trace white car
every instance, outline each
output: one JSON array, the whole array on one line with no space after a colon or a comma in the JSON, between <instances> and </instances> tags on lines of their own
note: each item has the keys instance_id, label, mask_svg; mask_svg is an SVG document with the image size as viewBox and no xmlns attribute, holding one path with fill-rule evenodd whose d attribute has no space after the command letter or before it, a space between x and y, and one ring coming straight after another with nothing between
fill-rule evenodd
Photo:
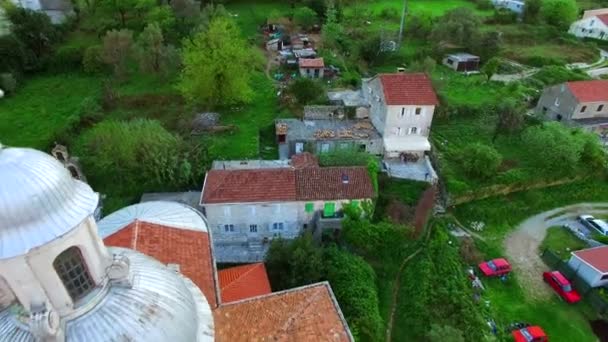
<instances>
[{"instance_id":1,"label":"white car","mask_svg":"<svg viewBox=\"0 0 608 342\"><path fill-rule=\"evenodd\" d=\"M588 228L591 229L604 236L608 236L608 223L602 220L594 218L593 216L589 215L582 215L578 217L579 222Z\"/></svg>"}]
</instances>

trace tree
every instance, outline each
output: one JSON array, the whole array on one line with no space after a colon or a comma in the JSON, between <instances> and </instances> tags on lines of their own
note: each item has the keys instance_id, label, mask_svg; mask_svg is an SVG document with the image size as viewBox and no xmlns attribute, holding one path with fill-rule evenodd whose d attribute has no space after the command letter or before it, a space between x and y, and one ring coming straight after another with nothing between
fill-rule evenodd
<instances>
[{"instance_id":1,"label":"tree","mask_svg":"<svg viewBox=\"0 0 608 342\"><path fill-rule=\"evenodd\" d=\"M503 41L501 37L501 33L496 31L490 31L482 34L478 45L474 47L473 51L479 55L482 60L488 60L498 55L500 51Z\"/></svg>"},{"instance_id":2,"label":"tree","mask_svg":"<svg viewBox=\"0 0 608 342\"><path fill-rule=\"evenodd\" d=\"M181 19L188 18L192 17L200 13L200 7L195 4L193 0L171 0L170 4L175 14L175 16Z\"/></svg>"},{"instance_id":3,"label":"tree","mask_svg":"<svg viewBox=\"0 0 608 342\"><path fill-rule=\"evenodd\" d=\"M154 23L155 24L149 24L140 35L137 42L136 47L139 66L142 72L165 73L170 67L176 56L176 52L172 47L165 45L163 35L159 25Z\"/></svg>"},{"instance_id":4,"label":"tree","mask_svg":"<svg viewBox=\"0 0 608 342\"><path fill-rule=\"evenodd\" d=\"M265 262L268 271L268 275L272 285L272 289L276 291L305 285L317 282L323 279L324 272L324 261L322 253L322 249L314 245L314 242L311 234L307 233L290 241L282 239L274 239L271 244L267 254Z\"/></svg>"},{"instance_id":5,"label":"tree","mask_svg":"<svg viewBox=\"0 0 608 342\"><path fill-rule=\"evenodd\" d=\"M567 29L571 23L576 20L578 13L578 7L575 0L546 0L542 2L541 12L543 17L547 22L549 24L555 26L560 29Z\"/></svg>"},{"instance_id":6,"label":"tree","mask_svg":"<svg viewBox=\"0 0 608 342\"><path fill-rule=\"evenodd\" d=\"M539 156L537 161L541 167L551 172L565 174L574 170L581 156L582 145L575 137L570 129L557 122L549 122L542 125L529 127L524 132L522 137L525 144L527 145L531 155Z\"/></svg>"},{"instance_id":7,"label":"tree","mask_svg":"<svg viewBox=\"0 0 608 342\"><path fill-rule=\"evenodd\" d=\"M607 167L607 157L606 152L599 142L596 136L590 135L586 137L581 153L580 160L583 167L590 170L599 171L605 171Z\"/></svg>"},{"instance_id":8,"label":"tree","mask_svg":"<svg viewBox=\"0 0 608 342\"><path fill-rule=\"evenodd\" d=\"M525 22L528 23L537 23L539 20L541 9L543 2L542 0L527 0L524 8L524 12L523 17Z\"/></svg>"},{"instance_id":9,"label":"tree","mask_svg":"<svg viewBox=\"0 0 608 342\"><path fill-rule=\"evenodd\" d=\"M429 74L430 74L435 70L436 66L436 61L431 57L427 56L421 61L416 61L411 65L410 69L414 71L423 72Z\"/></svg>"},{"instance_id":10,"label":"tree","mask_svg":"<svg viewBox=\"0 0 608 342\"><path fill-rule=\"evenodd\" d=\"M462 331L449 325L441 325L433 323L427 335L428 340L431 342L465 342Z\"/></svg>"},{"instance_id":11,"label":"tree","mask_svg":"<svg viewBox=\"0 0 608 342\"><path fill-rule=\"evenodd\" d=\"M211 20L208 30L199 32L190 40L185 40L182 55L184 65L179 82L178 88L186 99L190 102L211 108L217 105L229 105L250 101L252 94L252 90L249 84L251 73L255 66L251 57L251 50L241 37L238 27L230 18L218 17Z\"/></svg>"},{"instance_id":12,"label":"tree","mask_svg":"<svg viewBox=\"0 0 608 342\"><path fill-rule=\"evenodd\" d=\"M358 53L361 59L362 59L370 66L381 63L389 52L382 48L382 37L378 34L372 34L365 39L360 42L358 46Z\"/></svg>"},{"instance_id":13,"label":"tree","mask_svg":"<svg viewBox=\"0 0 608 342\"><path fill-rule=\"evenodd\" d=\"M500 65L500 61L501 60L496 57L494 57L489 60L488 59L482 67L480 71L486 75L488 80L490 80L493 75L496 74Z\"/></svg>"},{"instance_id":14,"label":"tree","mask_svg":"<svg viewBox=\"0 0 608 342\"><path fill-rule=\"evenodd\" d=\"M449 11L439 18L433 28L431 35L431 39L437 43L446 42L469 48L478 46L481 34L479 28L481 26L481 22L480 18L476 16L472 10L468 8L461 7Z\"/></svg>"},{"instance_id":15,"label":"tree","mask_svg":"<svg viewBox=\"0 0 608 342\"><path fill-rule=\"evenodd\" d=\"M88 73L95 73L103 71L104 67L104 63L101 56L103 51L102 46L98 45L88 46L83 55L82 66L83 64L83 70Z\"/></svg>"},{"instance_id":16,"label":"tree","mask_svg":"<svg viewBox=\"0 0 608 342\"><path fill-rule=\"evenodd\" d=\"M176 18L174 13L171 7L167 5L162 5L160 6L156 6L151 9L147 12L145 17L145 21L148 25L153 23L158 25L164 33L169 33L174 31L176 23Z\"/></svg>"},{"instance_id":17,"label":"tree","mask_svg":"<svg viewBox=\"0 0 608 342\"><path fill-rule=\"evenodd\" d=\"M112 30L107 32L103 39L102 53L101 57L104 62L114 68L114 75L120 78L125 76L127 67L127 60L131 52L133 41L133 35L132 31L124 29L119 30Z\"/></svg>"},{"instance_id":18,"label":"tree","mask_svg":"<svg viewBox=\"0 0 608 342\"><path fill-rule=\"evenodd\" d=\"M26 69L39 69L42 65L44 57L50 53L52 45L59 40L60 36L59 32L56 26L52 24L48 16L41 12L19 7L9 7L6 13L7 17L11 24L11 29L12 33L18 42L15 47L22 50L24 59L22 63ZM2 63L5 63L3 58Z\"/></svg>"},{"instance_id":19,"label":"tree","mask_svg":"<svg viewBox=\"0 0 608 342\"><path fill-rule=\"evenodd\" d=\"M471 143L463 148L460 154L461 165L467 174L477 178L487 178L495 174L502 161L502 157L496 149L490 146L479 143Z\"/></svg>"},{"instance_id":20,"label":"tree","mask_svg":"<svg viewBox=\"0 0 608 342\"><path fill-rule=\"evenodd\" d=\"M322 85L318 82L314 80L307 78L299 78L289 85L288 92L293 96L294 96L298 104L302 106L316 102L324 95L324 89Z\"/></svg>"},{"instance_id":21,"label":"tree","mask_svg":"<svg viewBox=\"0 0 608 342\"><path fill-rule=\"evenodd\" d=\"M99 0L99 7L109 13L116 15L118 20L123 28L127 26L127 19L142 17L157 4L154 0Z\"/></svg>"},{"instance_id":22,"label":"tree","mask_svg":"<svg viewBox=\"0 0 608 342\"><path fill-rule=\"evenodd\" d=\"M499 134L510 134L519 131L522 127L524 123L524 113L525 109L512 99L505 99L497 105L496 111L498 115L498 118L493 138L493 142Z\"/></svg>"},{"instance_id":23,"label":"tree","mask_svg":"<svg viewBox=\"0 0 608 342\"><path fill-rule=\"evenodd\" d=\"M337 13L333 1L328 2L326 17L326 21L322 28L321 35L322 33L322 39L324 46L330 49L338 49L340 42L343 37L343 27L338 22L337 17Z\"/></svg>"},{"instance_id":24,"label":"tree","mask_svg":"<svg viewBox=\"0 0 608 342\"><path fill-rule=\"evenodd\" d=\"M416 12L415 17L414 15L408 16L406 24L406 34L413 38L420 39L427 39L431 33L433 26L433 17L431 13L427 11L422 11L420 12Z\"/></svg>"},{"instance_id":25,"label":"tree","mask_svg":"<svg viewBox=\"0 0 608 342\"><path fill-rule=\"evenodd\" d=\"M300 7L294 11L293 19L295 23L299 26L304 29L309 29L318 22L318 17L316 12L311 9L307 7Z\"/></svg>"}]
</instances>

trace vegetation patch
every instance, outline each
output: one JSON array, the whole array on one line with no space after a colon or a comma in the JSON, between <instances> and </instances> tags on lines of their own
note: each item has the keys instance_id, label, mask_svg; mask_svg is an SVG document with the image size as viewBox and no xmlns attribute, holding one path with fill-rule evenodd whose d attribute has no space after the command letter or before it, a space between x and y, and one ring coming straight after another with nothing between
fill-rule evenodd
<instances>
[{"instance_id":1,"label":"vegetation patch","mask_svg":"<svg viewBox=\"0 0 608 342\"><path fill-rule=\"evenodd\" d=\"M586 243L580 239L569 230L560 226L549 227L545 237L540 247L541 251L547 249L552 251L563 259L569 258L571 252L582 249L587 247Z\"/></svg>"}]
</instances>

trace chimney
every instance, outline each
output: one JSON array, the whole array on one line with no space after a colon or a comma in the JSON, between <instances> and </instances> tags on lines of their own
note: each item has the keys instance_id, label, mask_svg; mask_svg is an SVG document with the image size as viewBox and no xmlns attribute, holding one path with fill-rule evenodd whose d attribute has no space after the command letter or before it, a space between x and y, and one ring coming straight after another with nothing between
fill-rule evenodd
<instances>
[{"instance_id":1,"label":"chimney","mask_svg":"<svg viewBox=\"0 0 608 342\"><path fill-rule=\"evenodd\" d=\"M342 179L342 183L345 184L349 184L349 179L348 175L347 175L343 173L341 177Z\"/></svg>"},{"instance_id":2,"label":"chimney","mask_svg":"<svg viewBox=\"0 0 608 342\"><path fill-rule=\"evenodd\" d=\"M405 68L403 67L397 67L397 73L405 73Z\"/></svg>"}]
</instances>

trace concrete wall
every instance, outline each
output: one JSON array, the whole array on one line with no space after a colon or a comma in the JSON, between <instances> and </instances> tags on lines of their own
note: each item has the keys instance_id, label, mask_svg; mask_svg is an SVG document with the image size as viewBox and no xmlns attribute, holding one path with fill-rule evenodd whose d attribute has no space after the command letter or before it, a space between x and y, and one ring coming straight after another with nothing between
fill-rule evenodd
<instances>
[{"instance_id":1,"label":"concrete wall","mask_svg":"<svg viewBox=\"0 0 608 342\"><path fill-rule=\"evenodd\" d=\"M66 315L72 312L76 305L72 300L58 275L54 270L53 263L56 257L68 248L75 246L80 249L90 275L95 283L99 285L105 282L105 270L111 264L112 258L97 233L97 228L93 219L89 217L67 234L45 245L29 251L28 254L7 259L0 260L0 273L8 286L27 311L32 304L50 303L55 310L62 316Z\"/></svg>"},{"instance_id":2,"label":"concrete wall","mask_svg":"<svg viewBox=\"0 0 608 342\"><path fill-rule=\"evenodd\" d=\"M552 86L545 89L538 102L536 109L537 112L544 115L547 119L562 121L567 121L571 120L572 116L578 105L576 98L574 97L565 84L557 84L559 85Z\"/></svg>"},{"instance_id":3,"label":"concrete wall","mask_svg":"<svg viewBox=\"0 0 608 342\"><path fill-rule=\"evenodd\" d=\"M591 16L574 22L570 25L569 33L578 37L586 37L599 39L608 40L608 27L595 16Z\"/></svg>"},{"instance_id":4,"label":"concrete wall","mask_svg":"<svg viewBox=\"0 0 608 342\"><path fill-rule=\"evenodd\" d=\"M324 68L299 68L301 77L314 78L323 78L324 76ZM315 76L315 70L319 70L317 76Z\"/></svg>"},{"instance_id":5,"label":"concrete wall","mask_svg":"<svg viewBox=\"0 0 608 342\"><path fill-rule=\"evenodd\" d=\"M575 272L579 276L588 284L593 287L599 287L608 284L608 279L601 280L602 274L595 269L579 259L579 258L573 255L569 260L568 264Z\"/></svg>"},{"instance_id":6,"label":"concrete wall","mask_svg":"<svg viewBox=\"0 0 608 342\"><path fill-rule=\"evenodd\" d=\"M576 106L573 114L571 119L578 119L601 118L608 118L608 101L601 102L587 102L579 104Z\"/></svg>"},{"instance_id":7,"label":"concrete wall","mask_svg":"<svg viewBox=\"0 0 608 342\"><path fill-rule=\"evenodd\" d=\"M377 77L363 83L362 90L364 96L370 104L369 115L373 125L382 136L384 134L386 123L387 109L385 103L384 95L379 78Z\"/></svg>"},{"instance_id":8,"label":"concrete wall","mask_svg":"<svg viewBox=\"0 0 608 342\"><path fill-rule=\"evenodd\" d=\"M365 152L376 155L381 155L383 152L383 145L381 137L374 139L361 139L331 140L312 141L296 140L289 141L285 144L288 150L288 156L285 158L289 158L296 153L296 143L304 143L304 150L315 154L323 153L324 147L327 143L327 148L330 153L341 149L359 149L361 145L365 145Z\"/></svg>"}]
</instances>

